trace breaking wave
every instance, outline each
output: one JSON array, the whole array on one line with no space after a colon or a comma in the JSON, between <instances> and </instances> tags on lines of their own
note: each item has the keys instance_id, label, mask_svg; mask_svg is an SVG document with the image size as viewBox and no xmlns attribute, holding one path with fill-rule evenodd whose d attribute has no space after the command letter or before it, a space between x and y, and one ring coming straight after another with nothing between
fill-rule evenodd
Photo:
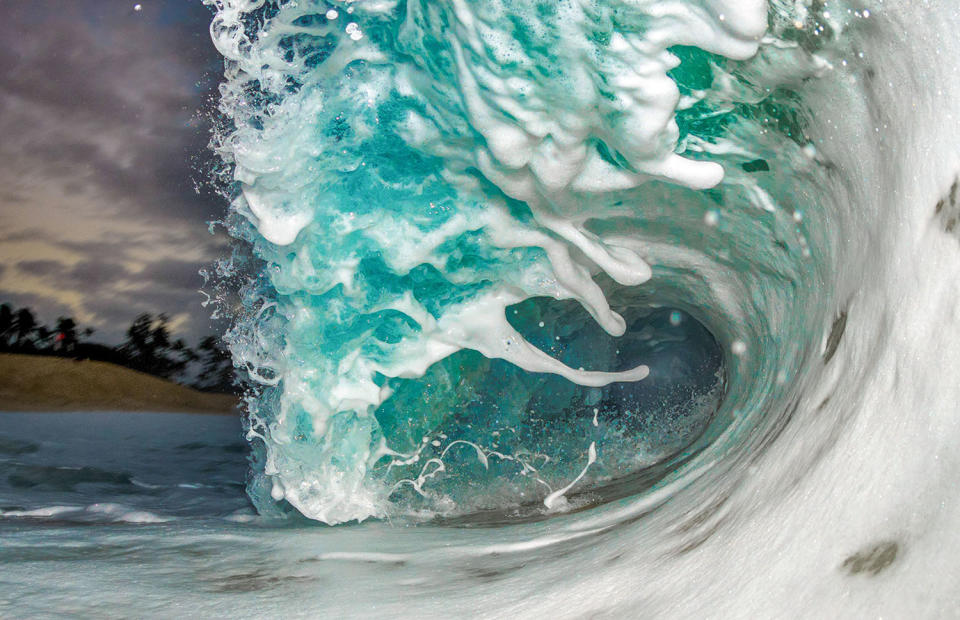
<instances>
[{"instance_id":1,"label":"breaking wave","mask_svg":"<svg viewBox=\"0 0 960 620\"><path fill-rule=\"evenodd\" d=\"M939 516L957 435L958 249L956 8L929 3L923 10L853 2L578 0L370 0L315 2L217 1L211 36L227 61L215 147L225 162L237 254L221 266L225 275L248 274L230 344L252 382L248 436L255 449L249 492L262 514L298 514L330 524L377 518L502 527L497 552L475 537L462 544L495 554L563 543L594 564L698 551L758 574L772 556L750 545L750 535L800 566L830 545L852 557L866 532L898 550ZM628 550L605 536L614 530L630 538Z\"/></svg>"}]
</instances>

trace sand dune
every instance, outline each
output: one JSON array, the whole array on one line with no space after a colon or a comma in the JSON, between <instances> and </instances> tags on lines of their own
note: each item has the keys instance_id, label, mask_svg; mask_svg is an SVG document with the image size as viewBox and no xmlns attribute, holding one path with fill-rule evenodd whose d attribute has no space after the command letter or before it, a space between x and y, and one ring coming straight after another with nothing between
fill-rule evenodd
<instances>
[{"instance_id":1,"label":"sand dune","mask_svg":"<svg viewBox=\"0 0 960 620\"><path fill-rule=\"evenodd\" d=\"M205 393L146 374L109 363L17 354L0 354L0 411L81 411L104 410L215 413L227 414L235 413L238 399L229 395Z\"/></svg>"}]
</instances>

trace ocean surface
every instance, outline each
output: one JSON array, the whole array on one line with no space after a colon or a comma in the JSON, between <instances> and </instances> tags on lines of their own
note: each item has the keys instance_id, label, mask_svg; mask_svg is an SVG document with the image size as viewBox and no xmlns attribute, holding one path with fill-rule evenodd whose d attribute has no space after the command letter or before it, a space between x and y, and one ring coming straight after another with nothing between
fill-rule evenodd
<instances>
[{"instance_id":1,"label":"ocean surface","mask_svg":"<svg viewBox=\"0 0 960 620\"><path fill-rule=\"evenodd\" d=\"M347 0L317 1L212 0L211 38L226 60L213 147L223 162L213 173L231 207L222 224L237 241L207 288L234 321L227 338L249 388L244 421L171 415L4 416L0 615L208 616L672 618L957 617L960 609L960 62L960 11L954 1L655 0Z\"/></svg>"}]
</instances>

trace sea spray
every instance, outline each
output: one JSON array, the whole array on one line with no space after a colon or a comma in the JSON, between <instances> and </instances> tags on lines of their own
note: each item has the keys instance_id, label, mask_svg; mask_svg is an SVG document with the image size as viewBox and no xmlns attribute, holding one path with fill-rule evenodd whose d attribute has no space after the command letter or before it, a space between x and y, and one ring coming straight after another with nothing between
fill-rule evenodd
<instances>
[{"instance_id":1,"label":"sea spray","mask_svg":"<svg viewBox=\"0 0 960 620\"><path fill-rule=\"evenodd\" d=\"M210 32L227 62L220 109L230 123L217 144L234 180L232 232L264 263L262 274L246 292L248 312L235 332L234 354L263 388L250 417L258 452L251 492L263 511L272 499L328 524L408 513L433 515L540 504L580 474L589 452L601 455L587 489L660 465L657 476L627 487L629 494L683 475L712 453L752 445L786 413L759 409L802 390L801 368L812 360L815 335L829 319L831 252L822 221L815 147L805 133L803 110L791 88L828 67L783 11L775 4L769 17L763 2L491 1L487 2L220 2ZM659 310L683 312L692 331L683 334L689 369L671 390L683 398L634 396L652 369L637 338ZM600 401L609 424L588 438L591 418Z\"/></svg>"}]
</instances>

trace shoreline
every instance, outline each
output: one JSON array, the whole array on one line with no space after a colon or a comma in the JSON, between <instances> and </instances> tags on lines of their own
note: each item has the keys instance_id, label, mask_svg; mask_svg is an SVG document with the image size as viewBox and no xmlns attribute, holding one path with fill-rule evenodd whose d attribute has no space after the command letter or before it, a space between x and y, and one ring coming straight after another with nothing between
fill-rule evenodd
<instances>
[{"instance_id":1,"label":"shoreline","mask_svg":"<svg viewBox=\"0 0 960 620\"><path fill-rule=\"evenodd\" d=\"M240 398L233 395L202 392L161 378L106 362L21 354L3 353L0 357L0 413L77 413L100 412L153 413L186 413L212 415L239 415Z\"/></svg>"},{"instance_id":2,"label":"shoreline","mask_svg":"<svg viewBox=\"0 0 960 620\"><path fill-rule=\"evenodd\" d=\"M78 407L68 408L11 408L0 405L0 418L6 415L35 414L63 414L74 415L99 414L114 414L137 415L141 414L172 415L228 416L239 417L239 412L234 409L226 410L173 409L133 408L120 409L102 408L82 408Z\"/></svg>"}]
</instances>

